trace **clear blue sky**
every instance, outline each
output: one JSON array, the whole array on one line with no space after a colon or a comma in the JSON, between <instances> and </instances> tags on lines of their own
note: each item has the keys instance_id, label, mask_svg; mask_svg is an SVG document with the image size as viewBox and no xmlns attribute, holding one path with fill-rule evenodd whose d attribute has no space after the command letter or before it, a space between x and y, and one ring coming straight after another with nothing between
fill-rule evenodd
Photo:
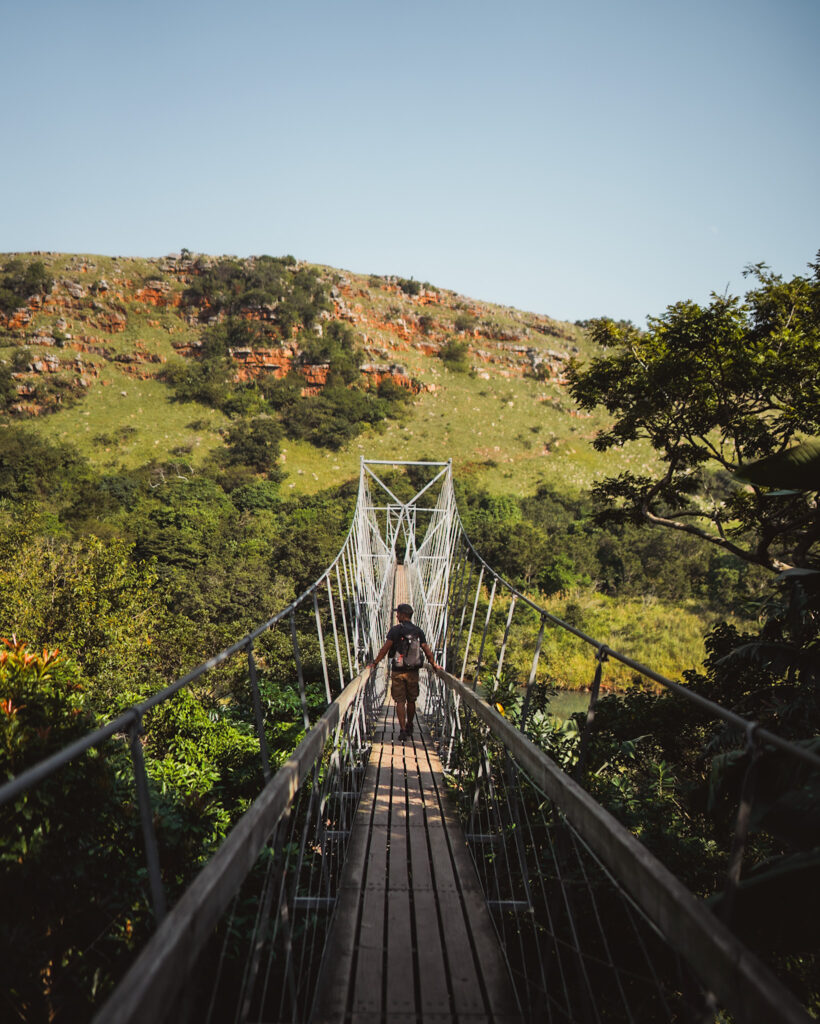
<instances>
[{"instance_id":1,"label":"clear blue sky","mask_svg":"<svg viewBox=\"0 0 820 1024\"><path fill-rule=\"evenodd\" d=\"M471 295L571 320L604 314L642 321L680 298L706 299L711 290L743 291L742 266L763 259L784 275L801 273L820 246L820 3L816 0L589 0L410 2L235 0L231 3L3 0L1 78L3 154L0 158L0 251L44 249L124 255L162 255L184 247L205 253L284 254L362 272L401 274Z\"/></svg>"}]
</instances>

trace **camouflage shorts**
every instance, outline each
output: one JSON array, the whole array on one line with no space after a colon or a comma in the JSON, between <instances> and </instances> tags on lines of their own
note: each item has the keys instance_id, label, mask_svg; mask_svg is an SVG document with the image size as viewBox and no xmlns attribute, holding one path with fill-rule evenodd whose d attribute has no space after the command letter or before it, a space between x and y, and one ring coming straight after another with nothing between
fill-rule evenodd
<instances>
[{"instance_id":1,"label":"camouflage shorts","mask_svg":"<svg viewBox=\"0 0 820 1024\"><path fill-rule=\"evenodd\" d=\"M419 671L414 669L409 669L398 673L395 669L392 674L391 695L396 702L408 701L413 703L417 700L419 693Z\"/></svg>"}]
</instances>

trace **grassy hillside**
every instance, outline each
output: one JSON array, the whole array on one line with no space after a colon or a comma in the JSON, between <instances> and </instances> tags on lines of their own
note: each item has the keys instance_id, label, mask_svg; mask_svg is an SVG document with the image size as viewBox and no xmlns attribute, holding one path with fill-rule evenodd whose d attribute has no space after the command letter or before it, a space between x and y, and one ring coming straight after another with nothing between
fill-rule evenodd
<instances>
[{"instance_id":1,"label":"grassy hillside","mask_svg":"<svg viewBox=\"0 0 820 1024\"><path fill-rule=\"evenodd\" d=\"M575 410L564 388L562 370L569 356L584 357L590 349L581 329L543 316L481 302L427 285L384 277L358 275L323 266L314 267L332 299L323 324L337 320L351 325L371 367L413 380L418 389L402 421L377 424L337 451L322 450L302 441L283 443L284 490L306 494L356 477L360 455L378 458L452 458L458 474L473 474L494 493L531 493L541 481L576 491L636 456L596 454L587 444L603 421ZM97 466L132 468L150 462L182 462L195 469L210 452L222 446L227 416L202 404L178 401L160 376L169 365L193 359L206 327L218 320L207 308L179 305L183 295L217 259L190 256L142 259L36 253L20 257L25 263L41 262L54 282L51 291L0 319L0 359L14 369L18 398L5 420L26 418L43 436L71 441ZM437 352L452 339L467 346L467 371L449 370ZM253 321L259 312L245 309L242 315Z\"/></svg>"},{"instance_id":2,"label":"grassy hillside","mask_svg":"<svg viewBox=\"0 0 820 1024\"><path fill-rule=\"evenodd\" d=\"M335 449L286 436L279 442L280 496L304 499L358 478L360 458L453 460L457 480L516 503L544 485L570 497L584 494L594 480L651 459L648 448L597 454L589 443L606 421L600 413L579 412L568 395L564 377L569 358L586 359L593 350L582 329L541 315L485 303L418 282L298 264L293 259L206 257L184 252L157 260L40 253L0 257L0 401L0 447L4 427L23 422L45 440L70 442L100 472L113 474L151 467L142 484L198 478L225 502L267 473L276 478L275 466L237 465L227 448L237 427L284 416L276 388L289 384L303 404L319 406L335 372L323 353L336 337L360 351L342 386L372 400L388 384L388 411ZM677 588L678 599L647 578L647 592L615 582L593 553L603 533L595 533L584 568L576 550L574 574L581 583L550 599L558 615L583 614L589 628L611 645L656 663L669 674L700 663L703 655L702 633L728 610L701 599L706 586ZM537 557L549 561L584 516L577 502L561 528L547 521L525 536L546 546ZM180 400L179 379L197 379L210 360L223 374L212 401ZM693 579L707 570L674 539L661 538L661 562L680 564ZM557 650L558 685L587 686L590 667ZM214 334L238 324L247 344L211 351ZM92 520L86 528L139 536L138 527ZM523 579L514 558L505 569L512 579ZM504 557L506 539L498 551L484 550L490 560ZM611 557L629 562L629 551Z\"/></svg>"}]
</instances>

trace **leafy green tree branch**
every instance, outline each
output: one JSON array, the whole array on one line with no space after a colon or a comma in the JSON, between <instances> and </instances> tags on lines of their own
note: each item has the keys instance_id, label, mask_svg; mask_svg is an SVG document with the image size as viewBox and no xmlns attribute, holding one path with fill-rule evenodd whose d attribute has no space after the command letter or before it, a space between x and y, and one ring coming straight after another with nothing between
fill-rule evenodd
<instances>
[{"instance_id":1,"label":"leafy green tree branch","mask_svg":"<svg viewBox=\"0 0 820 1024\"><path fill-rule=\"evenodd\" d=\"M744 298L714 295L706 307L688 301L673 304L643 332L632 325L602 319L590 323L590 335L605 351L585 365L573 363L569 372L571 394L583 409L603 406L615 418L611 427L598 434L593 446L602 452L643 438L661 457L657 474L648 477L627 472L598 484L594 490L602 519L643 523L691 534L747 561L775 571L809 563L817 527L817 488L783 498L759 483L741 484L732 475L748 464L784 451L820 431L820 379L808 369L820 365L820 263L810 265L814 274L786 281L761 264L746 269L757 285Z\"/></svg>"}]
</instances>

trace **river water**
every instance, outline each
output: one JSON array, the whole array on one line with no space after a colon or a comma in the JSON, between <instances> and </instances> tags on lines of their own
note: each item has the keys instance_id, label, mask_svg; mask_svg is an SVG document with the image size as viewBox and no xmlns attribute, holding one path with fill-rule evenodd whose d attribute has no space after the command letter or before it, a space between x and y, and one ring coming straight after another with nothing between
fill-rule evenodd
<instances>
[{"instance_id":1,"label":"river water","mask_svg":"<svg viewBox=\"0 0 820 1024\"><path fill-rule=\"evenodd\" d=\"M586 711L589 703L589 693L584 691L566 690L561 690L549 695L549 704L547 709L550 714L558 718L567 719L573 713L579 711Z\"/></svg>"}]
</instances>

